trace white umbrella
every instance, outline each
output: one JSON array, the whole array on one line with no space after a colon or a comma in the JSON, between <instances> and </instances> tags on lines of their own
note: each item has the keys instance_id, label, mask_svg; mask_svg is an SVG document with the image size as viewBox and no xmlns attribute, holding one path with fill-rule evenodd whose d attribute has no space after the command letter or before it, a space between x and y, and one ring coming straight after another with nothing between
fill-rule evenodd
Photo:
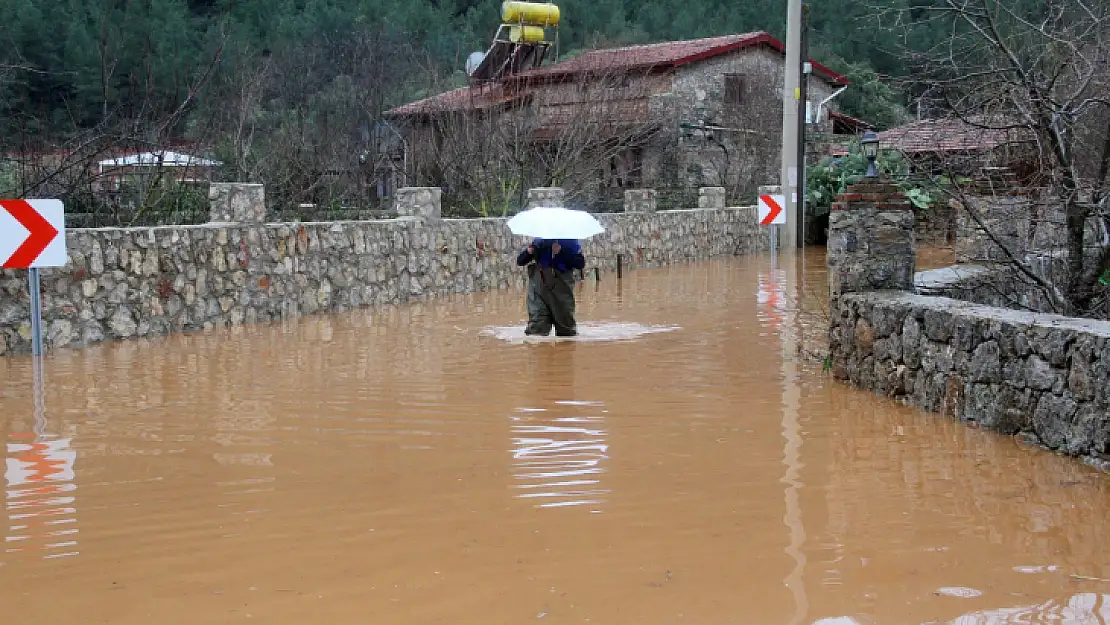
<instances>
[{"instance_id":1,"label":"white umbrella","mask_svg":"<svg viewBox=\"0 0 1110 625\"><path fill-rule=\"evenodd\" d=\"M604 227L590 214L583 211L552 207L538 207L521 212L508 221L508 226L515 235L551 240L560 239L587 239L605 231Z\"/></svg>"}]
</instances>

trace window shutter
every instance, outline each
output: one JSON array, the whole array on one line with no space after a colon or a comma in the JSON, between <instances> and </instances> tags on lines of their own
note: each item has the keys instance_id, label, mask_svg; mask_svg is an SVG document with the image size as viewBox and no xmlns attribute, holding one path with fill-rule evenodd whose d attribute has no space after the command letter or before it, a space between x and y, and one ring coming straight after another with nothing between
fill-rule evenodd
<instances>
[{"instance_id":1,"label":"window shutter","mask_svg":"<svg viewBox=\"0 0 1110 625\"><path fill-rule=\"evenodd\" d=\"M744 96L746 89L745 81L743 76L738 74L727 74L724 76L725 88L725 103L731 105L740 105L744 103Z\"/></svg>"}]
</instances>

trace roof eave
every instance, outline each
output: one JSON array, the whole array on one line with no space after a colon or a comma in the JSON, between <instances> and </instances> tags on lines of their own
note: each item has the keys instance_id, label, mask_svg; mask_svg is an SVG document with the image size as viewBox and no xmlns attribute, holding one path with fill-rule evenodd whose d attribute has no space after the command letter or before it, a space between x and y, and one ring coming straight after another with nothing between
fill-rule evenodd
<instances>
[{"instance_id":1,"label":"roof eave","mask_svg":"<svg viewBox=\"0 0 1110 625\"><path fill-rule=\"evenodd\" d=\"M754 37L712 48L703 51L674 61L669 65L676 67L708 59L717 56L760 45L766 45L785 55L786 49L783 43L768 33L763 33ZM850 81L844 76L833 71L826 66L809 58L808 61L816 72L831 83L843 86L849 85Z\"/></svg>"},{"instance_id":2,"label":"roof eave","mask_svg":"<svg viewBox=\"0 0 1110 625\"><path fill-rule=\"evenodd\" d=\"M493 109L506 108L525 102L533 96L529 93L524 93L503 101L494 102L483 105L437 108L425 108L418 110L401 111L399 107L383 113L384 118L431 118L435 116L456 113L480 112Z\"/></svg>"}]
</instances>

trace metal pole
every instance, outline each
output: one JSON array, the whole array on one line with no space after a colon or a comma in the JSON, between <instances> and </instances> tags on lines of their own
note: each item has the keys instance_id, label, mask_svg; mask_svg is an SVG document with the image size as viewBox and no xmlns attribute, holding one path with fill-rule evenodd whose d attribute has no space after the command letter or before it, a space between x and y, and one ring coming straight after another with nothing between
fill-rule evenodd
<instances>
[{"instance_id":1,"label":"metal pole","mask_svg":"<svg viewBox=\"0 0 1110 625\"><path fill-rule=\"evenodd\" d=\"M788 0L787 22L786 60L784 69L782 143L780 182L786 206L786 225L783 242L784 248L793 250L798 247L797 242L798 222L797 205L793 196L797 188L798 102L800 98L799 71L801 60L800 42L801 8L802 0Z\"/></svg>"},{"instance_id":2,"label":"metal pole","mask_svg":"<svg viewBox=\"0 0 1110 625\"><path fill-rule=\"evenodd\" d=\"M798 248L804 248L806 227L805 220L806 203L805 198L806 139L808 102L808 75L806 68L808 61L808 17L809 7L804 0L801 7L799 35L800 45L799 63L796 67L799 74L798 126L796 171L797 175L798 220L797 224Z\"/></svg>"},{"instance_id":3,"label":"metal pole","mask_svg":"<svg viewBox=\"0 0 1110 625\"><path fill-rule=\"evenodd\" d=\"M28 273L31 315L32 353L33 377L33 430L36 436L36 441L41 442L46 432L45 405L45 387L42 357L43 353L42 321L41 316L41 285L39 269L31 268Z\"/></svg>"},{"instance_id":4,"label":"metal pole","mask_svg":"<svg viewBox=\"0 0 1110 625\"><path fill-rule=\"evenodd\" d=\"M32 355L37 358L43 356L42 320L41 317L41 287L39 269L31 268L28 273L31 311Z\"/></svg>"}]
</instances>

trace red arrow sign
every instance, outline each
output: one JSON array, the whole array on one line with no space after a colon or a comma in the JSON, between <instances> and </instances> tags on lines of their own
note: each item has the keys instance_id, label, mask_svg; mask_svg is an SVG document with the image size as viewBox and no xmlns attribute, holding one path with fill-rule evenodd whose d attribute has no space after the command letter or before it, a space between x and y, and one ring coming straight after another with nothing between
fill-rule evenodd
<instances>
[{"instance_id":1,"label":"red arrow sign","mask_svg":"<svg viewBox=\"0 0 1110 625\"><path fill-rule=\"evenodd\" d=\"M775 200L771 195L763 195L758 199L769 208L769 212L765 218L761 220L760 225L771 225L781 213L783 209Z\"/></svg>"},{"instance_id":2,"label":"red arrow sign","mask_svg":"<svg viewBox=\"0 0 1110 625\"><path fill-rule=\"evenodd\" d=\"M58 235L59 231L25 200L0 200L0 208L4 209L30 233L29 235L10 257L1 266L6 269L20 269L29 268Z\"/></svg>"}]
</instances>

